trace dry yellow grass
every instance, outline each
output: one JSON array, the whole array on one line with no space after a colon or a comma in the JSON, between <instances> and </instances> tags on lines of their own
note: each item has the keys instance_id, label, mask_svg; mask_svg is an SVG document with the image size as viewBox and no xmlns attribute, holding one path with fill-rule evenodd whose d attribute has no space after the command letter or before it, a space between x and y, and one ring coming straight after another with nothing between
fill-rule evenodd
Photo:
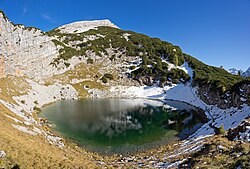
<instances>
[{"instance_id":1,"label":"dry yellow grass","mask_svg":"<svg viewBox=\"0 0 250 169\"><path fill-rule=\"evenodd\" d=\"M8 76L7 77L1 78L0 83L0 98L3 100L7 101L11 103L15 103L15 101L11 98L14 96L18 96L26 94L30 88L29 84L26 81L24 77Z\"/></svg>"},{"instance_id":2,"label":"dry yellow grass","mask_svg":"<svg viewBox=\"0 0 250 169\"><path fill-rule=\"evenodd\" d=\"M14 121L4 115L6 113L11 114L11 112L2 105L0 103L0 150L6 151L7 157L0 160L0 168L10 168L17 164L21 168L95 168L99 166L96 163L96 159L102 159L98 155L93 153L87 152L80 148L74 145L67 144L67 145L63 150L57 147L48 143L43 136L33 136L19 131L12 127L11 123L15 123ZM12 117L16 117L12 113Z\"/></svg>"},{"instance_id":3,"label":"dry yellow grass","mask_svg":"<svg viewBox=\"0 0 250 169\"><path fill-rule=\"evenodd\" d=\"M73 80L72 79L84 80L85 81L75 84L72 85L78 92L80 98L85 98L89 97L89 94L85 88L84 90L84 86L88 86L89 88L93 88L103 90L106 88L101 82L97 82L100 77L102 76L100 72L101 69L106 68L102 65L97 63L93 64L86 64L82 63L75 66L76 67L72 70L67 71L64 73L59 75L55 75L52 77L45 79L45 84L48 85L54 84L54 83L59 81L60 83L65 84L71 84L69 83Z\"/></svg>"}]
</instances>

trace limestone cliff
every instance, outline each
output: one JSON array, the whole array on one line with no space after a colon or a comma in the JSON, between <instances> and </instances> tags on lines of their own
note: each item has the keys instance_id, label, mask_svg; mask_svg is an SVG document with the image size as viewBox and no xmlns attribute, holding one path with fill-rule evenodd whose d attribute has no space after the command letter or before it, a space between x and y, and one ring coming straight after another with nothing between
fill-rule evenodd
<instances>
[{"instance_id":1,"label":"limestone cliff","mask_svg":"<svg viewBox=\"0 0 250 169\"><path fill-rule=\"evenodd\" d=\"M49 37L43 34L41 30L34 28L26 27L22 25L16 25L11 22L0 13L0 38L1 36L0 45L0 56L2 56L0 73L3 77L3 75L8 75L8 74L21 76L26 75L32 78L39 78L45 76L49 76L56 71L50 64L51 60L57 55L57 51L56 47Z\"/></svg>"},{"instance_id":2,"label":"limestone cliff","mask_svg":"<svg viewBox=\"0 0 250 169\"><path fill-rule=\"evenodd\" d=\"M3 77L7 75L26 76L38 80L42 78L51 76L55 74L59 74L64 72L68 70L64 64L60 64L56 67L52 66L51 63L59 54L58 51L59 50L53 41L56 37L51 37L37 28L30 27L26 27L23 25L16 25L11 22L7 19L1 11L0 14L0 77ZM59 27L58 30L69 33L74 32L82 32L102 26L117 27L108 20L102 20L100 21L89 21L77 22ZM72 66L80 62L74 60L69 61Z\"/></svg>"},{"instance_id":3,"label":"limestone cliff","mask_svg":"<svg viewBox=\"0 0 250 169\"><path fill-rule=\"evenodd\" d=\"M59 32L66 33L80 33L85 32L91 29L96 29L98 27L102 26L106 26L115 28L119 28L110 21L108 20L95 20L93 21L81 21L75 22L58 27L57 29L61 31Z\"/></svg>"}]
</instances>

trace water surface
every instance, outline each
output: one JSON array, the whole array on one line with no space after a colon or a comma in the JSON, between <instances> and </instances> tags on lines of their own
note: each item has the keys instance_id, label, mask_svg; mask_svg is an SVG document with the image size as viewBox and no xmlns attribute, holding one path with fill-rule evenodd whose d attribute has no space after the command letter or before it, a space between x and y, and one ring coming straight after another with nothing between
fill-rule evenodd
<instances>
[{"instance_id":1,"label":"water surface","mask_svg":"<svg viewBox=\"0 0 250 169\"><path fill-rule=\"evenodd\" d=\"M182 139L193 133L198 128L202 125L201 120L192 113L196 110L189 106L178 102L166 104L162 102L149 100L135 99L91 99L89 100L68 100L57 102L42 109L42 113L53 125L55 130L59 132L64 136L73 140L80 145L96 151L117 153L130 152L147 148L178 139Z\"/></svg>"}]
</instances>

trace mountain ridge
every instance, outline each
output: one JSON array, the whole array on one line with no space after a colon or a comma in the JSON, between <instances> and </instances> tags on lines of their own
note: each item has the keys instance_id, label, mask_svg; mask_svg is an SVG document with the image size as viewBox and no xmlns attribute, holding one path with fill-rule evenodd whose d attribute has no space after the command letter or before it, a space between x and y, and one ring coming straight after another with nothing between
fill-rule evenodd
<instances>
[{"instance_id":1,"label":"mountain ridge","mask_svg":"<svg viewBox=\"0 0 250 169\"><path fill-rule=\"evenodd\" d=\"M250 66L246 71L242 71L244 70L234 68L228 69L228 72L235 75L239 75L243 77L250 77Z\"/></svg>"},{"instance_id":2,"label":"mountain ridge","mask_svg":"<svg viewBox=\"0 0 250 169\"><path fill-rule=\"evenodd\" d=\"M118 27L109 20L107 19L104 19L100 20L96 20L82 21L78 21L67 24L62 25L57 28L55 28L59 30L63 33L80 33L85 32L91 29L96 29L97 27L104 26L118 28Z\"/></svg>"}]
</instances>

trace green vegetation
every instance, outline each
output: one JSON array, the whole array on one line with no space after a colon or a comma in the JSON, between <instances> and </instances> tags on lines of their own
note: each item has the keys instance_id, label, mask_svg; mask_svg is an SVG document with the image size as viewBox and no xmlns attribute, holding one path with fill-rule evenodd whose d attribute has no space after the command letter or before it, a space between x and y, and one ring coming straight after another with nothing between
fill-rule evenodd
<instances>
[{"instance_id":1,"label":"green vegetation","mask_svg":"<svg viewBox=\"0 0 250 169\"><path fill-rule=\"evenodd\" d=\"M218 134L225 134L225 131L223 123L218 129Z\"/></svg>"},{"instance_id":2,"label":"green vegetation","mask_svg":"<svg viewBox=\"0 0 250 169\"><path fill-rule=\"evenodd\" d=\"M41 109L39 107L35 106L34 105L34 109L33 107L34 111L39 112L41 112Z\"/></svg>"},{"instance_id":3,"label":"green vegetation","mask_svg":"<svg viewBox=\"0 0 250 169\"><path fill-rule=\"evenodd\" d=\"M124 31L119 29L108 27L100 27L96 30L90 30L86 32L70 34L62 33L57 29L47 32L47 35L52 36L56 36L60 39L62 39L62 42L56 40L52 40L56 46L61 46L59 53L60 54L51 64L55 66L61 62L61 61L65 62L66 61L74 56L86 56L86 51L92 51L97 55L101 57L108 54L106 50L111 47L115 50L117 54L119 50L123 54L130 56L140 56L143 61L139 69L133 72L133 77L141 76L152 75L157 75L157 78L154 80L161 80L162 83L167 81L168 77L170 79L175 83L181 81L186 82L191 78L183 71L178 69L174 69L168 72L168 64L162 61L161 57L176 65L182 65L184 62L184 57L182 52L180 48L169 43L161 40L157 38L151 38L145 35L136 33L131 31ZM69 46L70 42L81 41L89 35L94 35L98 37L94 40L90 40L86 42L80 43L75 46ZM113 77L105 75L102 81L106 82L106 78L112 80ZM124 33L130 34L128 35L129 40L127 41L123 36ZM113 54L110 58L111 61L115 60L117 55ZM92 64L94 60L88 58L86 63ZM164 78L160 77L164 76Z\"/></svg>"},{"instance_id":4,"label":"green vegetation","mask_svg":"<svg viewBox=\"0 0 250 169\"><path fill-rule=\"evenodd\" d=\"M132 72L132 76L134 77L143 76L152 76L156 79L153 80L159 80L163 83L167 81L168 79L172 81L173 83L186 82L190 80L190 76L180 69L176 69L174 68L170 70L168 70L168 66L167 63L163 62L158 60L157 63L153 63L147 59L143 60L143 62L141 66L140 64L140 68ZM150 66L146 65L148 64L152 66ZM146 56L145 58L147 58Z\"/></svg>"},{"instance_id":5,"label":"green vegetation","mask_svg":"<svg viewBox=\"0 0 250 169\"><path fill-rule=\"evenodd\" d=\"M108 78L109 80L113 80L114 78L112 74L107 73L103 75L105 76L104 77Z\"/></svg>"},{"instance_id":6,"label":"green vegetation","mask_svg":"<svg viewBox=\"0 0 250 169\"><path fill-rule=\"evenodd\" d=\"M87 64L93 64L94 63L93 59L89 58L87 60Z\"/></svg>"},{"instance_id":7,"label":"green vegetation","mask_svg":"<svg viewBox=\"0 0 250 169\"><path fill-rule=\"evenodd\" d=\"M250 166L250 155L249 157L250 144L245 142L234 141L230 141L225 137L221 135L217 135L210 138L206 139L206 143L201 150L191 155L190 160L187 162L192 165L191 166L190 168L221 168L234 169L239 167L240 168L248 169Z\"/></svg>"},{"instance_id":8,"label":"green vegetation","mask_svg":"<svg viewBox=\"0 0 250 169\"><path fill-rule=\"evenodd\" d=\"M241 81L245 79L244 78L236 75L233 75L229 73L225 70L221 68L210 66L209 66L205 64L193 57L186 54L185 53L185 58L194 71L194 84L197 85L197 84L201 86L204 85L208 86L213 90L217 90L223 93L232 88L232 86Z\"/></svg>"},{"instance_id":9,"label":"green vegetation","mask_svg":"<svg viewBox=\"0 0 250 169\"><path fill-rule=\"evenodd\" d=\"M41 29L34 27L26 27L25 25L24 29L26 30L33 31L31 30L39 31Z\"/></svg>"},{"instance_id":10,"label":"green vegetation","mask_svg":"<svg viewBox=\"0 0 250 169\"><path fill-rule=\"evenodd\" d=\"M194 70L194 78L193 85L207 86L212 90L222 93L232 89L234 85L235 85L245 79L236 75L232 75L222 68L209 66L190 56L182 53L180 47L172 45L173 44L161 40L157 38L152 38L148 36L130 31L124 31L119 29L108 27L99 27L98 29L80 33L76 33L70 34L62 33L57 29L45 33L50 36L55 36L62 40L53 40L55 45L63 47L59 51L60 55L55 59L54 59L52 64L56 66L59 62L68 60L74 56L86 56L86 51L91 51L101 57L108 54L106 50L112 47L118 54L118 51L123 54L129 56L137 56L141 57L143 61L139 68L135 71L131 73L133 77L150 76L154 76L155 80L159 80L163 83L169 79L174 83L185 82L189 81L190 77L184 71L177 69L168 70L168 64L162 61L161 57L176 65L183 65L185 59ZM95 35L96 39L80 43L74 46L70 46L71 42L77 41L81 42L90 35ZM109 57L111 61L115 60L119 55L114 54ZM127 41L123 36L125 33L129 35ZM92 63L92 60L88 59L87 63Z\"/></svg>"},{"instance_id":11,"label":"green vegetation","mask_svg":"<svg viewBox=\"0 0 250 169\"><path fill-rule=\"evenodd\" d=\"M246 84L250 85L250 78L245 78L247 79L244 79L236 83L232 86L230 90L232 91L230 92L235 92L239 94L240 92L240 87L245 84Z\"/></svg>"},{"instance_id":12,"label":"green vegetation","mask_svg":"<svg viewBox=\"0 0 250 169\"><path fill-rule=\"evenodd\" d=\"M58 58L58 60L62 59L65 60L69 59L74 56L82 56L86 55L86 51L90 51L95 52L100 58L103 54L108 55L106 49L111 47L117 50L121 51L125 54L131 56L139 56L143 57L148 56L149 61L155 62L161 57L168 58L170 62L176 65L181 65L184 63L184 59L183 54L181 50L178 46L175 46L170 43L163 41L157 38L151 38L145 35L136 33L131 31L124 31L119 29L108 27L100 27L96 30L90 30L86 32L70 34L62 33L57 29L45 33L50 36L56 36L63 39L63 43L59 45L67 49L62 49ZM86 42L81 43L74 47L69 47L68 44L73 41L81 41L89 35L95 35L98 37L94 40L90 40ZM123 36L124 32L125 33L130 34L128 42ZM111 60L115 60L115 55L111 55ZM57 45L59 44L57 41L52 41ZM72 52L68 54L64 54L64 53ZM67 44L67 48L64 44Z\"/></svg>"},{"instance_id":13,"label":"green vegetation","mask_svg":"<svg viewBox=\"0 0 250 169\"><path fill-rule=\"evenodd\" d=\"M101 79L102 82L104 83L108 83L108 80L104 75Z\"/></svg>"},{"instance_id":14,"label":"green vegetation","mask_svg":"<svg viewBox=\"0 0 250 169\"><path fill-rule=\"evenodd\" d=\"M58 29L54 29L52 30L45 33L45 34L49 36L54 36L60 34L60 30Z\"/></svg>"}]
</instances>

